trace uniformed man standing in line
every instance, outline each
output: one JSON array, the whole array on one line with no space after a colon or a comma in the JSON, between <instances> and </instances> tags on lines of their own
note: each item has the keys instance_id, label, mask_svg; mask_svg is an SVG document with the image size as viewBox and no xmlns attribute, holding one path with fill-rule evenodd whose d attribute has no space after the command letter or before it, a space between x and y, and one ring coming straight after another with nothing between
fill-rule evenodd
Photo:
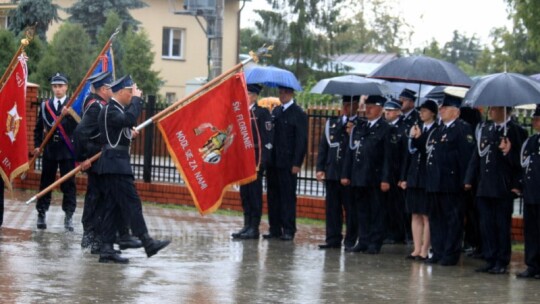
<instances>
[{"instance_id":1,"label":"uniformed man standing in line","mask_svg":"<svg viewBox=\"0 0 540 304\"><path fill-rule=\"evenodd\" d=\"M522 177L524 206L523 216L524 224L525 253L525 264L528 266L526 270L517 274L517 278L533 278L540 279L540 186L540 105L537 105L532 118L532 126L534 133L523 144L520 155L520 162L523 169L523 173Z\"/></svg>"},{"instance_id":2,"label":"uniformed man standing in line","mask_svg":"<svg viewBox=\"0 0 540 304\"><path fill-rule=\"evenodd\" d=\"M518 190L518 177L520 173L519 156L521 145L521 127L511 120L512 107L490 107L488 111L491 121L480 125L476 132L477 147L474 151L468 166L465 182L465 190L470 191L473 183L477 185L476 202L480 218L480 230L483 243L483 257L486 262L485 266L476 269L477 272L487 272L493 274L505 274L511 258L511 227L513 208L513 199Z\"/></svg>"},{"instance_id":3,"label":"uniformed man standing in line","mask_svg":"<svg viewBox=\"0 0 540 304\"><path fill-rule=\"evenodd\" d=\"M285 241L293 241L296 231L296 199L297 177L307 151L308 118L306 114L294 100L294 89L287 87L279 87L279 97L281 104L272 111L274 122L274 129L273 146L270 165L267 170L268 191L267 189L269 226L269 234L262 235L266 239L280 238Z\"/></svg>"},{"instance_id":4,"label":"uniformed man standing in line","mask_svg":"<svg viewBox=\"0 0 540 304\"><path fill-rule=\"evenodd\" d=\"M406 236L407 226L405 206L405 191L398 186L401 181L401 170L407 165L408 157L408 152L407 148L408 138L407 134L409 125L405 123L401 110L401 105L398 100L391 99L384 103L384 111L385 119L390 125L394 127L397 139L396 149L393 154L392 166L392 178L390 182L390 190L384 195L385 217L386 227L384 244L389 244L404 243Z\"/></svg>"},{"instance_id":5,"label":"uniformed man standing in line","mask_svg":"<svg viewBox=\"0 0 540 304\"><path fill-rule=\"evenodd\" d=\"M137 123L137 119L142 110L141 97L142 93L133 82L129 75L121 78L111 84L113 95L108 104L101 110L98 120L102 150L102 154L97 165L97 172L101 180L103 192L105 199L105 207L102 225L102 243L99 262L106 263L111 262L124 264L129 262L127 258L123 258L114 250L113 245L116 238L117 227L115 221L118 217L117 213L120 212L124 218L128 218L134 235L141 240L148 258L152 256L168 245L170 241L153 240L149 235L142 211L142 204L135 187L133 173L130 161L130 150L133 128Z\"/></svg>"},{"instance_id":6,"label":"uniformed man standing in line","mask_svg":"<svg viewBox=\"0 0 540 304\"><path fill-rule=\"evenodd\" d=\"M347 132L347 123L356 121L360 96L342 96L342 107L340 116L329 118L326 122L325 128L319 144L316 171L316 177L318 181L324 181L326 188L326 238L324 244L319 245L320 249L335 248L341 248L341 244L343 239L342 231L343 221L343 211L345 211L346 227L346 231L344 243L345 248L352 248L355 244L357 240L357 229L356 214L352 209L352 194L350 186L344 186L340 184L341 174L345 153L349 146L349 135Z\"/></svg>"},{"instance_id":7,"label":"uniformed man standing in line","mask_svg":"<svg viewBox=\"0 0 540 304\"><path fill-rule=\"evenodd\" d=\"M382 118L384 105L386 98L382 96L370 95L365 101L366 108L365 113L367 123L357 126L352 130L349 147L343 165L341 180L343 186L352 186L353 196L353 203L356 207L358 212L357 219L359 228L358 233L358 243L349 251L358 252L366 252L371 255L379 253L384 239L385 225L384 221L385 211L383 205L383 193L389 192L392 172L392 154L395 150L397 139L395 132L395 128L391 126Z\"/></svg>"},{"instance_id":8,"label":"uniformed man standing in line","mask_svg":"<svg viewBox=\"0 0 540 304\"><path fill-rule=\"evenodd\" d=\"M39 190L41 191L54 182L58 168L62 176L74 169L74 151L72 137L73 132L77 126L77 122L68 113L68 109L64 106L67 101L68 79L63 74L57 73L51 78L51 82L54 97L41 103L34 132L35 155L40 153L39 147L43 140L44 136L54 124L58 117L63 113L65 116L44 148L42 162L42 171ZM64 226L66 230L73 231L72 217L76 207L76 193L75 178L72 177L61 184L61 190L63 193L62 208L65 213ZM51 192L38 199L36 207L38 213L37 226L38 229L47 229L46 214L49 208L51 199Z\"/></svg>"},{"instance_id":9,"label":"uniformed man standing in line","mask_svg":"<svg viewBox=\"0 0 540 304\"><path fill-rule=\"evenodd\" d=\"M439 112L442 124L434 131L428 139L426 182L426 191L428 192L430 205L429 222L431 233L431 240L433 252L433 256L425 262L429 263L438 263L444 266L456 265L459 260L462 246L464 209L464 182L467 166L473 151L474 145L473 132L468 124L459 119L462 99L445 93Z\"/></svg>"},{"instance_id":10,"label":"uniformed man standing in line","mask_svg":"<svg viewBox=\"0 0 540 304\"><path fill-rule=\"evenodd\" d=\"M418 111L417 112L415 104L416 100L416 92L412 90L408 89L403 89L399 96L399 101L401 102L402 122L408 127L405 129L409 130L413 125L418 123L420 119Z\"/></svg>"},{"instance_id":11,"label":"uniformed man standing in line","mask_svg":"<svg viewBox=\"0 0 540 304\"><path fill-rule=\"evenodd\" d=\"M240 186L240 193L244 215L244 227L239 231L231 235L236 239L259 239L259 229L262 213L262 198L263 194L262 183L263 174L268 162L272 147L271 141L272 123L272 118L270 112L265 108L260 107L257 102L260 91L262 90L262 86L255 84L249 84L247 88L250 105L250 114L253 138L254 138L255 156L257 171L257 179L249 184Z\"/></svg>"}]
</instances>

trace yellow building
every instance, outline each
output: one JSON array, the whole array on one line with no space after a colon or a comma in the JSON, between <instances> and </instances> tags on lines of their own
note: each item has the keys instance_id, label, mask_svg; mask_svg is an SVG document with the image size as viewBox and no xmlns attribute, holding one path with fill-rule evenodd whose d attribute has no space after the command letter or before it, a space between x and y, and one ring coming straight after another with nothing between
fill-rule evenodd
<instances>
[{"instance_id":1,"label":"yellow building","mask_svg":"<svg viewBox=\"0 0 540 304\"><path fill-rule=\"evenodd\" d=\"M18 6L14 4L12 4L10 0L0 0L0 29L4 29L7 28L8 24L8 19L7 17L10 10L15 8Z\"/></svg>"},{"instance_id":2,"label":"yellow building","mask_svg":"<svg viewBox=\"0 0 540 304\"><path fill-rule=\"evenodd\" d=\"M172 11L183 9L184 0L143 0L149 5L144 8L131 10L132 17L141 22L140 28L146 30L153 45L152 50L155 54L153 69L159 71L164 83L159 93L172 101L186 95L186 83L196 78L206 78L208 74L207 56L208 42L205 34L195 17L187 15L175 15ZM239 0L224 0L223 45L222 66L223 72L238 63L238 42L239 12L240 4ZM71 0L52 0L62 8L68 8L77 1ZM52 23L46 36L50 40L59 27L59 23ZM7 23L2 17L2 3L6 2L6 6L10 1L0 0L0 22ZM59 10L59 16L64 20L69 17L65 11ZM206 28L205 20L200 17L201 24Z\"/></svg>"}]
</instances>

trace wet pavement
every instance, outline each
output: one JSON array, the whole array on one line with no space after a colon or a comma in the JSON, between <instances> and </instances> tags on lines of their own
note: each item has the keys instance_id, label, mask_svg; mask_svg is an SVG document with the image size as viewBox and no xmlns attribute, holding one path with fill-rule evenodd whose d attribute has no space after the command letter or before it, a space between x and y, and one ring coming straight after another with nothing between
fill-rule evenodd
<instances>
[{"instance_id":1,"label":"wet pavement","mask_svg":"<svg viewBox=\"0 0 540 304\"><path fill-rule=\"evenodd\" d=\"M124 256L130 258L130 265L99 264L96 256L80 249L82 230L80 222L82 209L80 204L74 219L77 224L74 232L65 232L63 228L63 214L56 195L47 217L48 229L40 232L35 227L36 213L33 206L26 206L23 202L34 193L16 193L18 200L7 200L3 226L0 230L0 303L390 303L538 303L540 298L540 280L517 280L513 274L524 269L522 253L514 253L509 275L476 274L473 269L482 265L481 261L464 257L456 267L430 266L404 259L411 249L403 245L388 245L383 247L381 254L374 256L337 250L318 250L317 246L324 238L324 228L320 225L298 225L298 233L294 242L257 240L232 241L229 234L241 226L241 216L211 215L202 217L194 211L145 205L144 212L151 235L157 238L171 238L173 243L157 255L148 260L142 249L124 251Z\"/></svg>"}]
</instances>

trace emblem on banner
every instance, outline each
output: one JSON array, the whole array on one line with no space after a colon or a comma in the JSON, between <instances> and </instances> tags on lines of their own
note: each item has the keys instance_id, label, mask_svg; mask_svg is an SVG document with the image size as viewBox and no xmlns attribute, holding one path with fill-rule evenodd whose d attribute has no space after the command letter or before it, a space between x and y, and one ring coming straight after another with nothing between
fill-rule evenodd
<instances>
[{"instance_id":1,"label":"emblem on banner","mask_svg":"<svg viewBox=\"0 0 540 304\"><path fill-rule=\"evenodd\" d=\"M8 114L6 122L6 130L7 130L6 134L10 139L11 143L15 142L19 129L20 121L23 119L19 115L17 111L17 105L15 104L12 109L7 112Z\"/></svg>"},{"instance_id":2,"label":"emblem on banner","mask_svg":"<svg viewBox=\"0 0 540 304\"><path fill-rule=\"evenodd\" d=\"M206 129L210 129L213 133L202 147L198 149L204 162L212 164L218 164L221 160L222 154L225 153L232 143L234 139L234 133L232 132L233 126L232 124L228 125L227 129L221 130L209 123L203 123L198 127L194 129L194 133L198 136L203 134Z\"/></svg>"}]
</instances>

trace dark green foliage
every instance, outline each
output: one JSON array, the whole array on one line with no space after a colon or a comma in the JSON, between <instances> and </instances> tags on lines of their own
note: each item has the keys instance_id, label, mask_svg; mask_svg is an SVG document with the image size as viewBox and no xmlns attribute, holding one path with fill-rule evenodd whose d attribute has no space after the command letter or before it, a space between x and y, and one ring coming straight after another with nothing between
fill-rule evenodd
<instances>
[{"instance_id":1,"label":"dark green foliage","mask_svg":"<svg viewBox=\"0 0 540 304\"><path fill-rule=\"evenodd\" d=\"M111 12L115 12L119 17L122 20L136 30L139 22L132 17L129 11L131 9L141 8L147 6L146 2L139 0L79 0L66 10L70 15L68 20L72 22L82 24L94 43L96 42L97 36L101 28L107 22L107 15Z\"/></svg>"},{"instance_id":2,"label":"dark green foliage","mask_svg":"<svg viewBox=\"0 0 540 304\"><path fill-rule=\"evenodd\" d=\"M54 73L59 72L66 74L69 80L70 88L74 90L79 84L89 68L94 59L91 56L90 38L81 25L68 23L64 23L60 28L53 38L47 49L45 54L39 63L35 74L30 76L32 81L36 82L44 88L49 88L49 79Z\"/></svg>"},{"instance_id":3,"label":"dark green foliage","mask_svg":"<svg viewBox=\"0 0 540 304\"><path fill-rule=\"evenodd\" d=\"M18 2L18 7L10 12L10 30L17 35L25 30L29 26L36 25L36 32L42 41L46 41L46 33L52 22L57 22L61 20L58 16L58 11L59 7L57 4L53 4L51 0L22 0Z\"/></svg>"},{"instance_id":4,"label":"dark green foliage","mask_svg":"<svg viewBox=\"0 0 540 304\"><path fill-rule=\"evenodd\" d=\"M6 30L0 30L0 45L3 47L0 47L0 75L2 75L6 69L17 49L19 45L16 44L16 40L14 35L10 32Z\"/></svg>"}]
</instances>

